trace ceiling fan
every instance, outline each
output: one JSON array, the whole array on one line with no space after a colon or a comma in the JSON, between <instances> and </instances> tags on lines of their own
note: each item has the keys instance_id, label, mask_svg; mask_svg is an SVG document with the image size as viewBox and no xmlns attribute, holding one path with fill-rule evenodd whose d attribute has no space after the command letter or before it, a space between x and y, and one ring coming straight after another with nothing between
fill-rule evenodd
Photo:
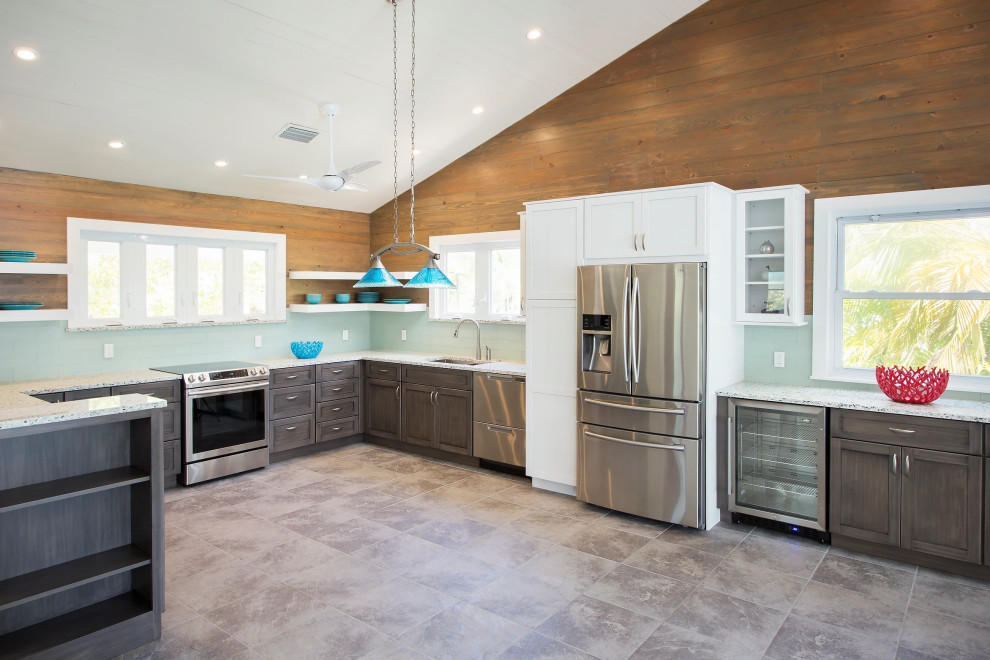
<instances>
[{"instance_id":1,"label":"ceiling fan","mask_svg":"<svg viewBox=\"0 0 990 660\"><path fill-rule=\"evenodd\" d=\"M330 161L329 168L326 174L317 178L299 177L281 177L246 174L247 177L287 181L314 186L326 191L348 190L367 191L368 187L361 183L351 180L355 175L379 164L381 161L366 161L345 169L337 174L333 154L333 144L332 121L334 116L341 107L337 104L328 103L321 106L321 110L327 116L329 123L328 132L330 148Z\"/></svg>"}]
</instances>

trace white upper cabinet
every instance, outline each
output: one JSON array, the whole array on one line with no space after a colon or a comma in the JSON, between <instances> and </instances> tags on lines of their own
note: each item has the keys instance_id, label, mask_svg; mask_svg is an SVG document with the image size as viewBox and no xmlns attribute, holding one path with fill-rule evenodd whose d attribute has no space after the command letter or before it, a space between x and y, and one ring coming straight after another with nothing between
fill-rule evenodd
<instances>
[{"instance_id":1,"label":"white upper cabinet","mask_svg":"<svg viewBox=\"0 0 990 660\"><path fill-rule=\"evenodd\" d=\"M528 203L525 233L525 252L526 274L525 279L527 308L532 300L576 300L577 269L583 229L584 200L569 200Z\"/></svg>"},{"instance_id":2,"label":"white upper cabinet","mask_svg":"<svg viewBox=\"0 0 990 660\"><path fill-rule=\"evenodd\" d=\"M771 325L802 325L806 323L804 319L804 283L805 197L809 191L798 185L738 191L735 196L734 233L734 318L737 323Z\"/></svg>"},{"instance_id":3,"label":"white upper cabinet","mask_svg":"<svg viewBox=\"0 0 990 660\"><path fill-rule=\"evenodd\" d=\"M707 253L708 197L712 190L720 188L714 184L703 184L591 197L585 199L583 255L588 263L690 260L704 261Z\"/></svg>"}]
</instances>

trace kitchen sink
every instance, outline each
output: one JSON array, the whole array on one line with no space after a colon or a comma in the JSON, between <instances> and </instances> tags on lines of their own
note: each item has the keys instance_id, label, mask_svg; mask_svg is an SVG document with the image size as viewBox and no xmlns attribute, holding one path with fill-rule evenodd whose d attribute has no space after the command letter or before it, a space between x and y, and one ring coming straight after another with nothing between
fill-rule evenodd
<instances>
[{"instance_id":1,"label":"kitchen sink","mask_svg":"<svg viewBox=\"0 0 990 660\"><path fill-rule=\"evenodd\" d=\"M475 365L484 364L490 361L461 357L444 357L428 360L431 362L448 364L467 365Z\"/></svg>"}]
</instances>

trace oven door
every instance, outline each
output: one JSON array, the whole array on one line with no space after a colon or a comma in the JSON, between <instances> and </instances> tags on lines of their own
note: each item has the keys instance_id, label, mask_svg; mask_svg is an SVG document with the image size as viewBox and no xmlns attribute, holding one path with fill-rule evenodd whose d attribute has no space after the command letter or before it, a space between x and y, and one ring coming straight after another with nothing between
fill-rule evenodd
<instances>
[{"instance_id":1,"label":"oven door","mask_svg":"<svg viewBox=\"0 0 990 660\"><path fill-rule=\"evenodd\" d=\"M185 406L184 462L188 463L268 446L268 382L260 382L186 390Z\"/></svg>"}]
</instances>

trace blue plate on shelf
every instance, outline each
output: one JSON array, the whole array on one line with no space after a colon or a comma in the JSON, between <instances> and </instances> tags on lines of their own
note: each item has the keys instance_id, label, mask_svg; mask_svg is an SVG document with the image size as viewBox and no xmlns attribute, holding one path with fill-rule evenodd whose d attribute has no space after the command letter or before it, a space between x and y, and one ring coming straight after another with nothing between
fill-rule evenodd
<instances>
[{"instance_id":1,"label":"blue plate on shelf","mask_svg":"<svg viewBox=\"0 0 990 660\"><path fill-rule=\"evenodd\" d=\"M44 305L41 303L9 303L0 303L0 310L9 311L31 310L38 309Z\"/></svg>"},{"instance_id":2,"label":"blue plate on shelf","mask_svg":"<svg viewBox=\"0 0 990 660\"><path fill-rule=\"evenodd\" d=\"M412 301L409 299L384 299L384 302L390 304L406 304Z\"/></svg>"},{"instance_id":3,"label":"blue plate on shelf","mask_svg":"<svg viewBox=\"0 0 990 660\"><path fill-rule=\"evenodd\" d=\"M7 262L29 262L33 261L37 257L31 256L8 256L0 255L0 261Z\"/></svg>"}]
</instances>

